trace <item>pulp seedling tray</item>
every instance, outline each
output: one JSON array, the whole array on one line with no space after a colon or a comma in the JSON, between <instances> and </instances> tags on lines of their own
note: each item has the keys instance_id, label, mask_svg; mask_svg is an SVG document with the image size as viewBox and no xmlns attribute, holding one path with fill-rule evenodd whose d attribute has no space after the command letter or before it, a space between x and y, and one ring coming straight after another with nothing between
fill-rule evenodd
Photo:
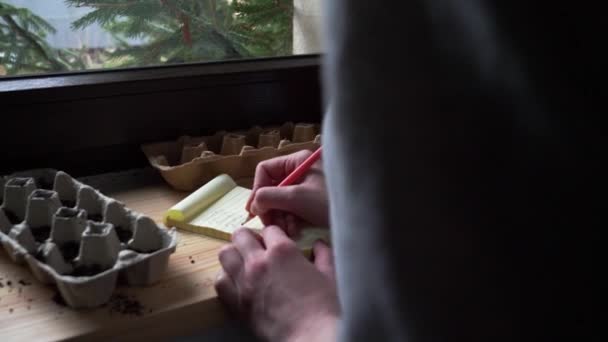
<instances>
[{"instance_id":1,"label":"pulp seedling tray","mask_svg":"<svg viewBox=\"0 0 608 342\"><path fill-rule=\"evenodd\" d=\"M119 280L130 286L143 286L152 284L160 280L168 265L169 255L176 251L177 235L175 229L169 230L157 224L150 218L126 208L123 204L76 180L64 172L45 169L27 171L0 178L0 241L11 259L17 263L27 265L37 280L47 284L55 284L67 305L74 308L88 308L100 306L109 300Z\"/></svg>"},{"instance_id":2,"label":"pulp seedling tray","mask_svg":"<svg viewBox=\"0 0 608 342\"><path fill-rule=\"evenodd\" d=\"M235 180L249 179L254 177L256 167L259 162L271 158L296 152L302 150L315 150L321 145L320 126L316 124L304 123L294 124L289 122L280 126L263 128L256 126L246 131L239 131L231 132L221 131L211 136L192 137L184 136L174 141L167 141L143 145L142 148L152 167L159 171L167 183L175 189L185 191L193 191L217 176L221 174L227 174Z\"/></svg>"}]
</instances>

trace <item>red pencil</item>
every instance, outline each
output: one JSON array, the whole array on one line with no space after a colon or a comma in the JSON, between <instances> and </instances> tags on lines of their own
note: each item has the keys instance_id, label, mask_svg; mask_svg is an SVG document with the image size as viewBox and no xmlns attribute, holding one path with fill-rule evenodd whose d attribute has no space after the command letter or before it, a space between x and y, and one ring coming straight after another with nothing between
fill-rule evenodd
<instances>
[{"instance_id":1,"label":"red pencil","mask_svg":"<svg viewBox=\"0 0 608 342\"><path fill-rule=\"evenodd\" d=\"M281 182L278 186L285 186L294 184L297 180L305 174L315 162L319 160L321 155L321 147L320 147L312 154L301 164Z\"/></svg>"},{"instance_id":2,"label":"red pencil","mask_svg":"<svg viewBox=\"0 0 608 342\"><path fill-rule=\"evenodd\" d=\"M312 154L292 172L282 181L280 182L279 187L284 186L292 185L306 173L311 167L314 163L320 159L321 155L321 147L320 147ZM247 220L244 222L247 222L256 216L250 213Z\"/></svg>"}]
</instances>

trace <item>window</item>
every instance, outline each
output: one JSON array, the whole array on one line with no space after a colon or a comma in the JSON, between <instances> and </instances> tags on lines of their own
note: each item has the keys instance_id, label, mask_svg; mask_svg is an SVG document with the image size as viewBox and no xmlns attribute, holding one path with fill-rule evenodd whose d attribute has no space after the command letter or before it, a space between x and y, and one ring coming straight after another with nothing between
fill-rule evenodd
<instances>
[{"instance_id":1,"label":"window","mask_svg":"<svg viewBox=\"0 0 608 342\"><path fill-rule=\"evenodd\" d=\"M0 76L13 76L101 69L134 67L266 57L270 57L319 52L319 0L43 0L0 0Z\"/></svg>"},{"instance_id":2,"label":"window","mask_svg":"<svg viewBox=\"0 0 608 342\"><path fill-rule=\"evenodd\" d=\"M61 169L78 176L143 167L148 165L140 149L140 144L173 139L181 135L206 135L221 130L233 130L292 121L319 122L322 114L320 81L319 0L0 0L0 99L4 130L0 137L0 146L11 146L3 151L0 175L24 169L47 167Z\"/></svg>"}]
</instances>

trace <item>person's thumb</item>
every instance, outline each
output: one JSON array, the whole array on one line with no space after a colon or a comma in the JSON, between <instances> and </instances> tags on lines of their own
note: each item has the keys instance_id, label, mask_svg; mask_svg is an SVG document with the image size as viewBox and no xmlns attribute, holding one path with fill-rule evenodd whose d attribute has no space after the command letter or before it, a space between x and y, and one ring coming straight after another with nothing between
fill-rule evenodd
<instances>
[{"instance_id":1,"label":"person's thumb","mask_svg":"<svg viewBox=\"0 0 608 342\"><path fill-rule=\"evenodd\" d=\"M314 243L313 247L314 259L314 263L317 269L332 280L335 280L335 276L334 261L332 251L330 247L322 240L319 240Z\"/></svg>"},{"instance_id":2,"label":"person's thumb","mask_svg":"<svg viewBox=\"0 0 608 342\"><path fill-rule=\"evenodd\" d=\"M264 187L257 189L251 204L251 212L255 215L262 215L271 210L279 210L291 213L298 214L298 200L297 191L298 185L293 186L275 187Z\"/></svg>"}]
</instances>

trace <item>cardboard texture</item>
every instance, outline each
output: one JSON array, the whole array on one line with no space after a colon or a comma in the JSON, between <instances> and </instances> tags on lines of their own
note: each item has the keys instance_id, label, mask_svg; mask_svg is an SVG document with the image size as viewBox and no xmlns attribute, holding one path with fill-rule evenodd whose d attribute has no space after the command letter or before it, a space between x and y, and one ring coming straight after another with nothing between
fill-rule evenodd
<instances>
[{"instance_id":1,"label":"cardboard texture","mask_svg":"<svg viewBox=\"0 0 608 342\"><path fill-rule=\"evenodd\" d=\"M102 305L110 299L119 278L125 279L127 285L136 286L149 285L158 281L167 268L169 256L176 250L177 234L175 229L168 230L158 225L151 219L127 208L122 203L107 197L96 190L75 180L64 172L45 169L28 171L6 177L0 177L0 241L11 259L17 263L26 263L35 277L44 284L56 284L65 302L72 308L88 308Z\"/></svg>"},{"instance_id":2,"label":"cardboard texture","mask_svg":"<svg viewBox=\"0 0 608 342\"><path fill-rule=\"evenodd\" d=\"M237 181L254 178L256 165L264 160L306 149L313 151L320 147L321 141L319 124L302 123L294 124L289 122L280 126L263 128L256 126L246 131L227 132L221 131L211 136L194 137L184 136L175 141L168 141L143 145L142 149L152 166L158 170L169 185L177 190L188 191L193 191L217 176L225 173Z\"/></svg>"}]
</instances>

